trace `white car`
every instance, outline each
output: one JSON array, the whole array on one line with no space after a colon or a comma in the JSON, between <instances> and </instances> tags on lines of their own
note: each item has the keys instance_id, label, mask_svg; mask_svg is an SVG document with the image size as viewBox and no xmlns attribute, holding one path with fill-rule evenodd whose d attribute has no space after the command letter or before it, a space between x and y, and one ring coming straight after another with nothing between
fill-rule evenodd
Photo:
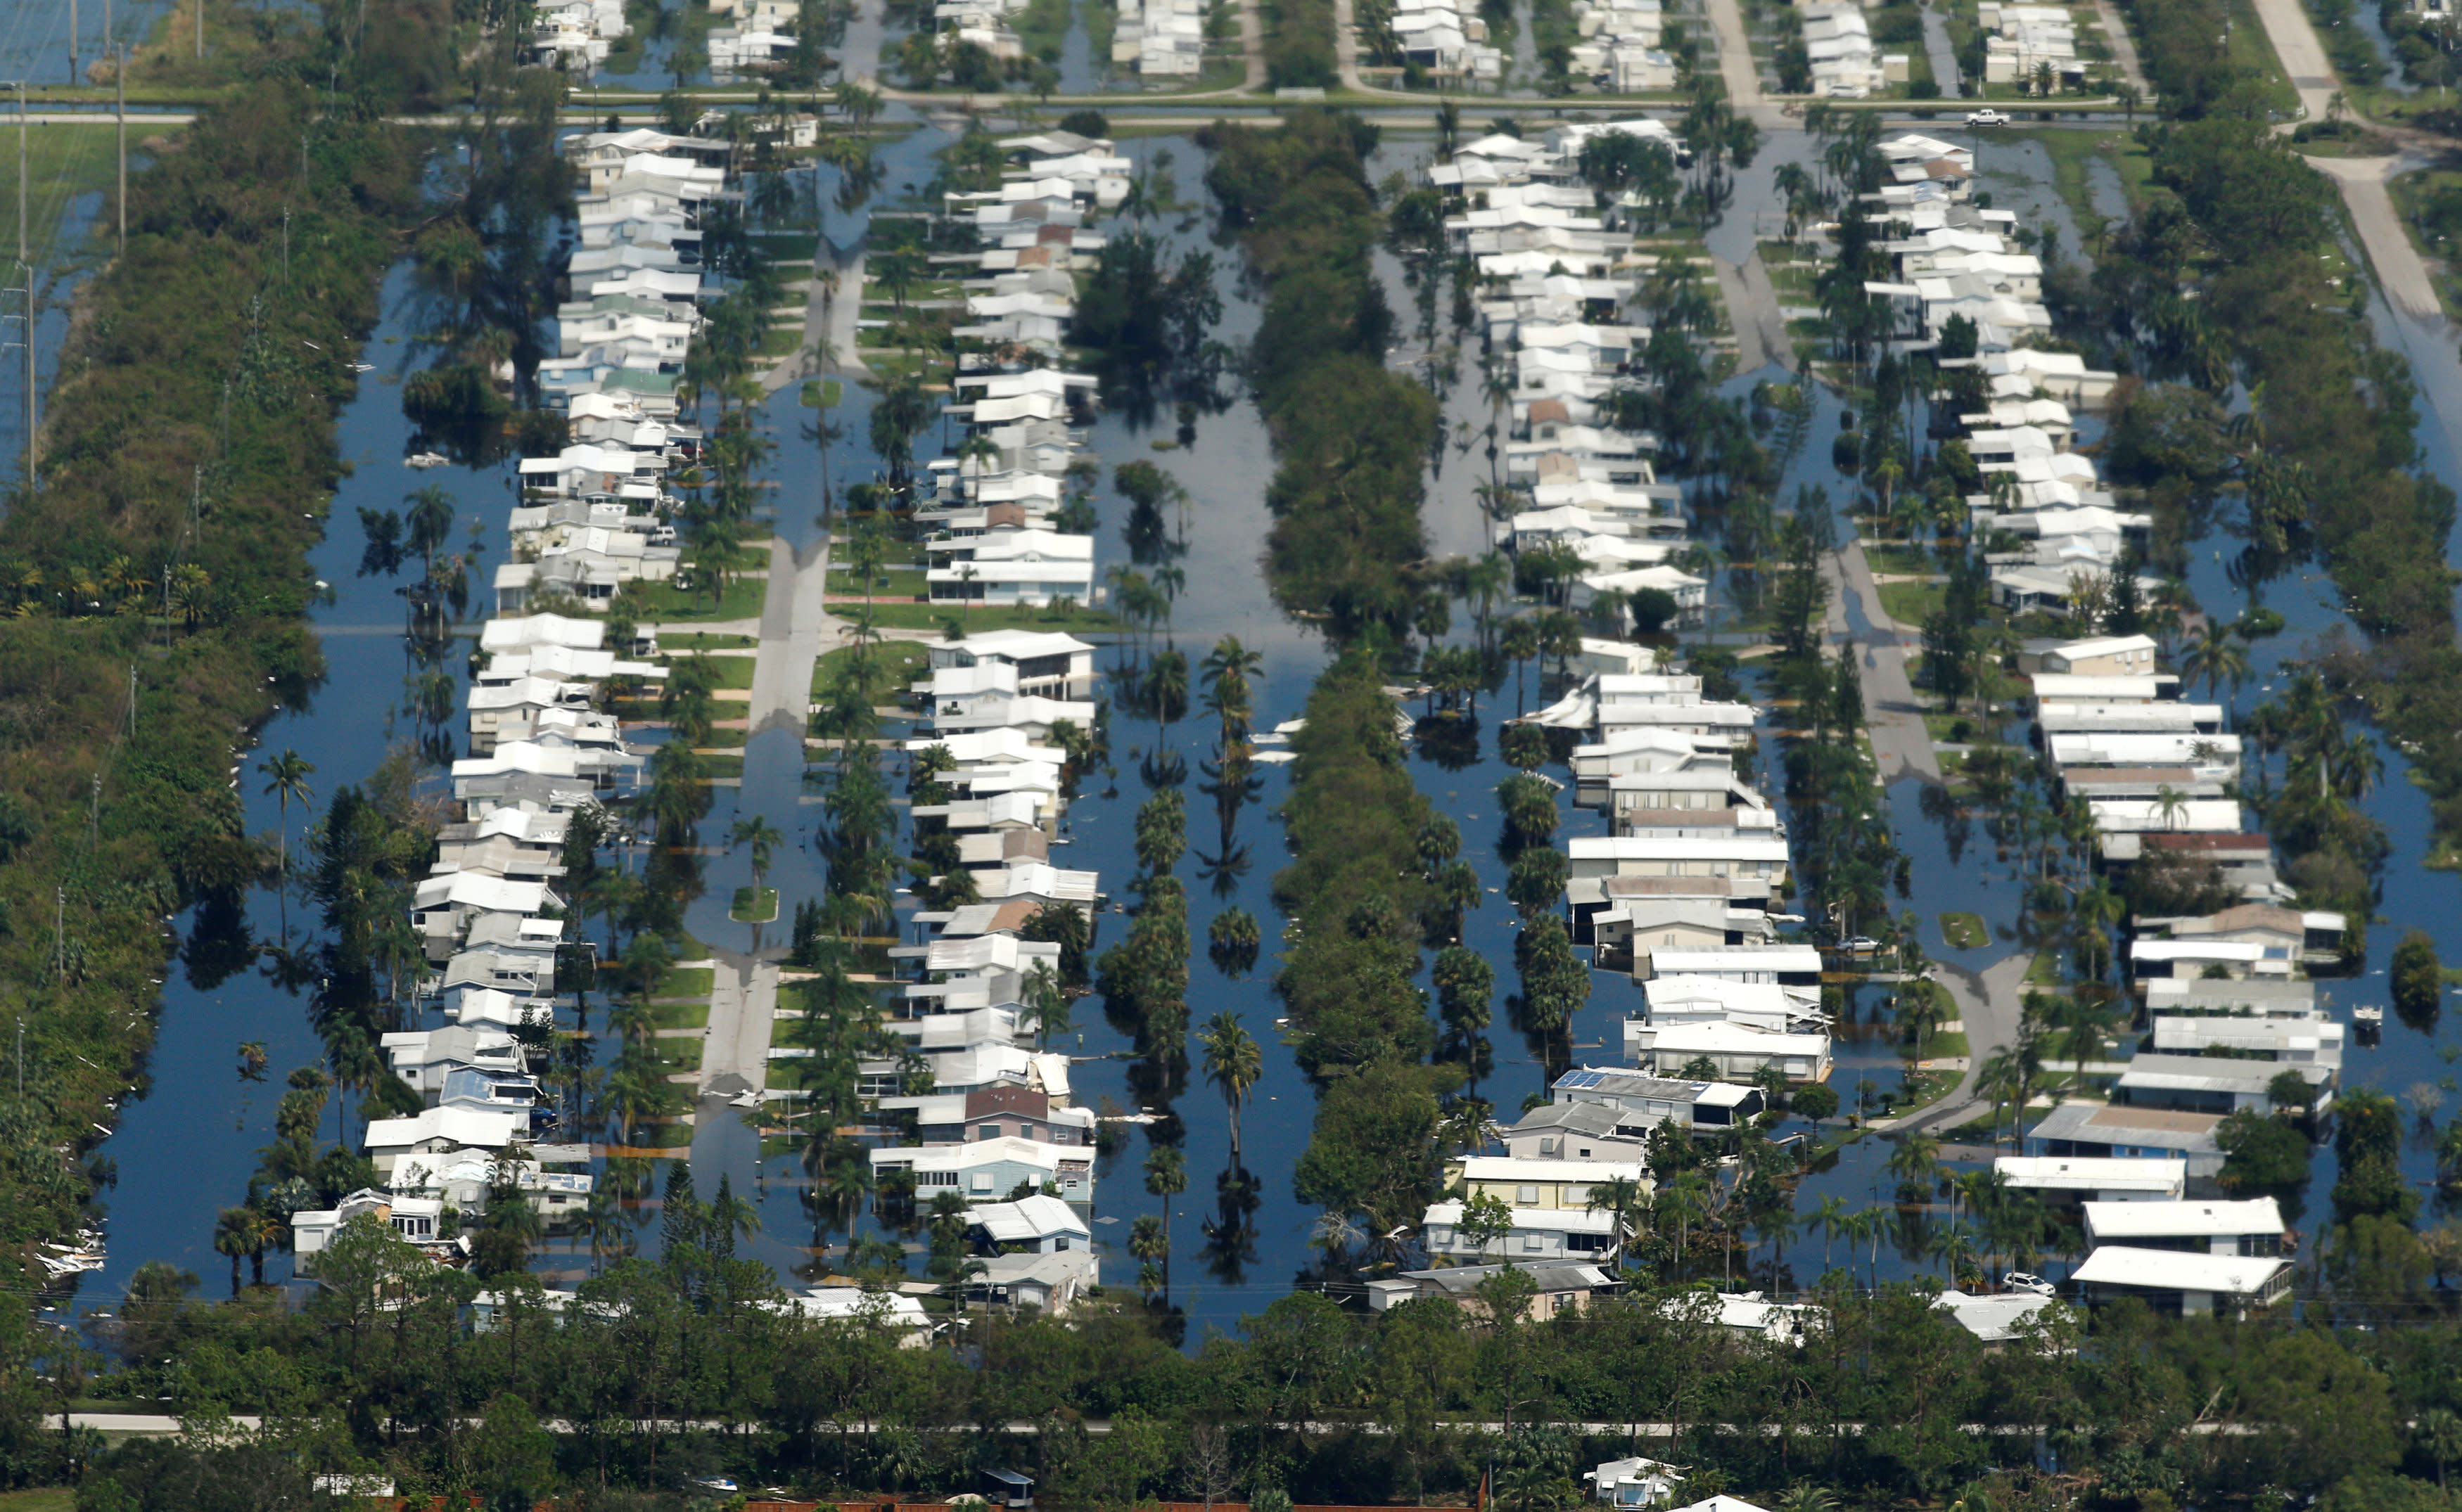
<instances>
[{"instance_id":1,"label":"white car","mask_svg":"<svg viewBox=\"0 0 2462 1512\"><path fill-rule=\"evenodd\" d=\"M1965 118L1965 124L1971 127L2006 126L2011 119L2003 113L1988 108L1969 113Z\"/></svg>"},{"instance_id":2,"label":"white car","mask_svg":"<svg viewBox=\"0 0 2462 1512\"><path fill-rule=\"evenodd\" d=\"M2056 1295L2057 1289L2054 1285L2034 1274L2022 1272L2010 1272L2002 1278L2005 1289L2017 1292L2025 1292L2047 1297Z\"/></svg>"}]
</instances>

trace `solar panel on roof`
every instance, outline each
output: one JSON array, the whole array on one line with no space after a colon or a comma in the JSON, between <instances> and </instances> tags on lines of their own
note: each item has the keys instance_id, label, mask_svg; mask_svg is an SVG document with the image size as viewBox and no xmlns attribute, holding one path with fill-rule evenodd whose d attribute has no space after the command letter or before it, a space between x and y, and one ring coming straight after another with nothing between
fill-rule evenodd
<instances>
[{"instance_id":1,"label":"solar panel on roof","mask_svg":"<svg viewBox=\"0 0 2462 1512\"><path fill-rule=\"evenodd\" d=\"M1603 1080L1603 1072L1587 1069L1577 1069L1566 1073L1560 1077L1557 1086L1579 1089L1600 1086Z\"/></svg>"}]
</instances>

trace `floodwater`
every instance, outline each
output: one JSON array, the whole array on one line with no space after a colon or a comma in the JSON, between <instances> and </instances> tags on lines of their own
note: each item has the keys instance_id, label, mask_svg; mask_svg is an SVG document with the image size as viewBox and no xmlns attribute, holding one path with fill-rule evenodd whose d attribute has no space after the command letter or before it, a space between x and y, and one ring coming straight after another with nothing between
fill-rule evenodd
<instances>
[{"instance_id":1,"label":"floodwater","mask_svg":"<svg viewBox=\"0 0 2462 1512\"><path fill-rule=\"evenodd\" d=\"M1221 1099L1199 1080L1159 1091L1127 1059L1129 1041L1088 998L1068 1039L1079 1101L1109 1111L1171 1110L1183 1129L1189 1189L1173 1202L1172 1298L1199 1328L1224 1328L1312 1277L1315 1211L1295 1200L1288 1177L1307 1140L1314 1097L1274 1032L1269 957L1246 979L1225 979L1203 957L1206 925L1218 910L1237 903L1275 930L1269 889L1285 852L1272 810L1287 790L1285 768L1259 767L1253 793L1227 801L1228 847L1202 769L1212 743L1201 716L1163 725L1112 701L1110 772L1091 777L1069 813L1064 865L1096 870L1115 896L1133 875L1133 814L1166 769L1185 762L1190 809L1191 1021L1240 1013L1267 1053L1245 1120L1247 1164L1263 1182L1253 1212L1219 1207L1210 1177L1227 1164L1228 1120ZM165 1259L204 1275L210 1295L228 1267L208 1242L216 1209L242 1198L285 1072L318 1056L300 1004L245 964L229 975L208 966L170 974L150 1095L133 1104L106 1153L118 1162L109 1264L87 1295L111 1298L140 1262ZM396 583L357 577L357 508L396 508L412 487L442 486L486 529L477 582L501 551L508 469L400 469L407 435L396 391L415 329L406 276L396 274L366 359L379 364L342 417L342 447L356 468L341 488L314 566L335 594L316 614L332 672L308 707L277 718L244 762L249 825L270 832L282 818L254 764L288 747L314 762L317 803L372 771L406 724L396 719L405 663ZM1320 639L1271 605L1258 562L1271 457L1253 407L1242 399L1199 421L1193 443L1173 445L1170 419L1112 411L1091 427L1091 445L1107 466L1145 459L1173 472L1191 496L1176 519L1190 586L1152 645L1129 637L1103 651L1106 671L1129 673L1155 648L1174 644L1196 660L1224 634L1263 654L1257 727L1296 716L1326 652ZM1991 862L1980 826L1962 837L1925 814L1912 783L1890 791L1900 845L1914 857L1912 896L1892 905L1921 915L1933 958L1976 966L2009 950L2020 889ZM2369 975L2329 986L2338 1004L2385 1002L2382 963L2402 928L2427 927L2450 959L2462 960L2462 879L2418 869L2426 805L2388 750L2388 778L2367 801L2396 843ZM748 746L743 787L720 788L702 834L713 844L738 814L762 812L793 839L772 868L782 918L823 890L801 753L791 736L763 736ZM792 1156L761 1160L749 1132L729 1116L702 1131L692 1156L704 1195L723 1173L756 1199L765 1229L745 1247L790 1275L809 1264L811 1234ZM1457 821L1484 886L1501 888L1493 724L1515 688L1485 697L1474 752L1412 752L1420 786ZM1211 243L1199 148L1177 137L1137 142L1131 150L1191 208L1148 223L1175 252L1213 251L1224 302L1221 340L1244 341L1259 314L1237 276L1237 249ZM1501 1009L1511 982L1512 911L1493 893L1466 922L1466 939L1498 967L1493 1071L1479 1089L1506 1116L1543 1088L1541 1062ZM2462 435L2462 364L2436 333L2377 311L2380 329L2410 353L2424 392L2422 447L2440 477L2456 478L2451 435ZM777 532L799 547L816 540L819 464L792 384L768 405ZM1134 1285L1126 1225L1161 1203L1141 1188L1146 1130L1100 1165L1094 1224L1112 1284ZM2292 628L2256 650L2257 674L2234 701L2242 713L2281 681L2279 663L2339 619L2322 578L2311 574L2263 591ZM1488 537L1473 493L1484 458L1447 447L1430 490L1425 528L1436 551L1477 552ZM1850 1107L1867 1080L1876 1097L1896 1091L1901 1062L1885 1034L1868 1029L1886 988L1862 988L1843 1015L1837 1087ZM2388 1023L2382 1048L2351 1051L2346 1079L2393 1091L2448 1082L2440 1038ZM1811 143L1794 135L1774 140L1739 180L1738 202L1706 241L1721 256L1743 258L1779 161L1814 159ZM1833 1195L1858 1208L1885 1199L1887 1142L1866 1137L1804 1181L1798 1213ZM1638 989L1600 973L1571 1032L1576 1061L1621 1061L1621 1021ZM724 901L749 873L743 857L715 855L689 924L703 940L741 945L746 931L723 918ZM830 472L839 486L867 475L864 391L851 384ZM1837 428L1837 399L1821 394L1813 443L1787 483L1824 483L1842 505L1848 490L1819 442ZM921 184L946 134L927 124L887 147L890 184ZM1952 951L1933 921L1953 907L1983 912L1997 938L1984 951ZM2223 579L2217 541L2198 545L2193 586L2207 604L2227 604L2236 592ZM1483 425L1473 353L1465 353L1447 416ZM1098 562L1124 561L1123 504L1105 490ZM1995 154L2015 171L2031 171L2041 213L2066 218L2046 176L2022 151ZM265 1041L271 1065L265 1084L242 1083L234 1069L241 1041ZM1796 1278L1816 1274L1826 1241L1806 1233L1786 1253ZM282 931L276 898L250 898L248 926L262 939ZM1426 156L1427 143L1396 140L1378 156L1376 176ZM866 218L831 213L823 229L836 246L853 245ZM1562 836L1599 832L1599 816L1566 806ZM1381 263L1405 329L1411 302L1390 259ZM2425 1179L2432 1164L2424 1142L2406 1152L2406 1174ZM1126 918L1105 915L1102 943L1118 940ZM1881 1273L1905 1274L1910 1263L1891 1254ZM294 900L293 935L313 922ZM288 816L294 844L308 816Z\"/></svg>"}]
</instances>

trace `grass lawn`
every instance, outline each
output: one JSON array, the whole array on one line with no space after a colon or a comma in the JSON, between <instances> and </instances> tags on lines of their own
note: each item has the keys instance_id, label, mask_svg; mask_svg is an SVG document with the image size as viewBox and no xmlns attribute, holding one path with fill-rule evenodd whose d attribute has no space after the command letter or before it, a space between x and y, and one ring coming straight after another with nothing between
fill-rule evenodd
<instances>
[{"instance_id":1,"label":"grass lawn","mask_svg":"<svg viewBox=\"0 0 2462 1512\"><path fill-rule=\"evenodd\" d=\"M645 620L660 624L695 620L725 621L753 618L759 615L768 587L766 579L738 579L730 583L714 608L707 593L681 591L670 583L637 584L638 614Z\"/></svg>"},{"instance_id":2,"label":"grass lawn","mask_svg":"<svg viewBox=\"0 0 2462 1512\"><path fill-rule=\"evenodd\" d=\"M827 653L817 659L811 684L812 695L818 699L831 686L836 677L859 655L868 655L893 671L895 681L901 686L922 676L929 665L929 650L924 644L908 641L884 641L869 647L842 646Z\"/></svg>"},{"instance_id":3,"label":"grass lawn","mask_svg":"<svg viewBox=\"0 0 2462 1512\"><path fill-rule=\"evenodd\" d=\"M1875 575L1932 575L1940 570L1931 552L1918 546L1867 543L1864 548L1868 564Z\"/></svg>"},{"instance_id":4,"label":"grass lawn","mask_svg":"<svg viewBox=\"0 0 2462 1512\"><path fill-rule=\"evenodd\" d=\"M72 1487L29 1488L0 1494L0 1512L73 1512L76 1502L76 1491Z\"/></svg>"},{"instance_id":5,"label":"grass lawn","mask_svg":"<svg viewBox=\"0 0 2462 1512\"><path fill-rule=\"evenodd\" d=\"M702 632L682 632L659 637L660 649L664 653L726 650L748 650L757 648L757 637L742 634Z\"/></svg>"},{"instance_id":6,"label":"grass lawn","mask_svg":"<svg viewBox=\"0 0 2462 1512\"><path fill-rule=\"evenodd\" d=\"M701 759L706 781L740 781L744 772L744 757L740 755L719 754L704 754Z\"/></svg>"},{"instance_id":7,"label":"grass lawn","mask_svg":"<svg viewBox=\"0 0 2462 1512\"><path fill-rule=\"evenodd\" d=\"M2062 983L2062 975L2057 954L2049 950L2038 950L2034 955L2024 979L2025 984L2032 986L2059 986Z\"/></svg>"},{"instance_id":8,"label":"grass lawn","mask_svg":"<svg viewBox=\"0 0 2462 1512\"><path fill-rule=\"evenodd\" d=\"M705 997L692 1002L661 1003L652 1004L652 1014L656 1026L662 1029L698 1028L705 1026L708 1019L709 1004Z\"/></svg>"},{"instance_id":9,"label":"grass lawn","mask_svg":"<svg viewBox=\"0 0 2462 1512\"><path fill-rule=\"evenodd\" d=\"M1053 630L1076 633L1114 632L1122 628L1119 619L1106 612L1082 608L985 607L961 608L955 604L913 603L874 605L872 621L878 627L901 629L939 629L946 618L958 618L970 632L1002 629ZM856 617L839 609L840 617Z\"/></svg>"},{"instance_id":10,"label":"grass lawn","mask_svg":"<svg viewBox=\"0 0 2462 1512\"><path fill-rule=\"evenodd\" d=\"M728 918L737 922L747 923L764 923L775 920L778 916L779 896L777 888L760 888L756 896L755 889L748 886L735 889Z\"/></svg>"},{"instance_id":11,"label":"grass lawn","mask_svg":"<svg viewBox=\"0 0 2462 1512\"><path fill-rule=\"evenodd\" d=\"M927 592L927 581L923 568L886 568L874 581L871 592L875 599L886 601L919 598ZM859 574L850 572L832 572L828 591L832 598L847 595L861 596L865 590Z\"/></svg>"},{"instance_id":12,"label":"grass lawn","mask_svg":"<svg viewBox=\"0 0 2462 1512\"><path fill-rule=\"evenodd\" d=\"M654 998L688 998L705 1001L714 989L714 968L705 966L671 967L665 972L653 994Z\"/></svg>"},{"instance_id":13,"label":"grass lawn","mask_svg":"<svg viewBox=\"0 0 2462 1512\"><path fill-rule=\"evenodd\" d=\"M1935 743L1958 745L1984 744L1992 740L1994 732L1989 723L1979 723L1972 715L1927 711L1923 717L1928 733Z\"/></svg>"},{"instance_id":14,"label":"grass lawn","mask_svg":"<svg viewBox=\"0 0 2462 1512\"><path fill-rule=\"evenodd\" d=\"M1943 937L1952 948L1964 949L1982 948L1990 943L1990 932L1979 915L1970 912L1952 912L1942 914L1939 918Z\"/></svg>"},{"instance_id":15,"label":"grass lawn","mask_svg":"<svg viewBox=\"0 0 2462 1512\"><path fill-rule=\"evenodd\" d=\"M1933 1033L1924 1044L1922 1058L1933 1060L1969 1056L1972 1048L1967 1036L1963 1031L1946 1031Z\"/></svg>"},{"instance_id":16,"label":"grass lawn","mask_svg":"<svg viewBox=\"0 0 2462 1512\"><path fill-rule=\"evenodd\" d=\"M1946 585L1928 582L1896 582L1878 584L1878 594L1884 612L1893 620L1906 625L1920 625L1939 610L1945 600Z\"/></svg>"},{"instance_id":17,"label":"grass lawn","mask_svg":"<svg viewBox=\"0 0 2462 1512\"><path fill-rule=\"evenodd\" d=\"M702 1062L703 1043L697 1039L661 1039L653 1042L656 1058L669 1072L699 1069Z\"/></svg>"},{"instance_id":18,"label":"grass lawn","mask_svg":"<svg viewBox=\"0 0 2462 1512\"><path fill-rule=\"evenodd\" d=\"M773 261L782 264L810 265L817 251L818 236L816 232L791 230L755 232L747 238L757 248ZM802 270L788 270L789 275Z\"/></svg>"},{"instance_id":19,"label":"grass lawn","mask_svg":"<svg viewBox=\"0 0 2462 1512\"><path fill-rule=\"evenodd\" d=\"M712 686L723 689L750 689L756 658L747 656L714 656L706 658L712 676ZM666 659L671 669L688 658L669 656Z\"/></svg>"}]
</instances>

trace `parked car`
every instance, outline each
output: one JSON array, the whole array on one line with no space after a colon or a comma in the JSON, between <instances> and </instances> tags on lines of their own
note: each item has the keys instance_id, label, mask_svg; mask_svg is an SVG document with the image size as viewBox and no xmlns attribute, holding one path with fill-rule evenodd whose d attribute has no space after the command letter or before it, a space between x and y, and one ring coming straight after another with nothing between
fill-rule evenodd
<instances>
[{"instance_id":1,"label":"parked car","mask_svg":"<svg viewBox=\"0 0 2462 1512\"><path fill-rule=\"evenodd\" d=\"M2057 1290L2054 1285L2035 1274L2023 1272L2011 1272L2003 1276L2003 1285L2006 1290L2024 1292L2046 1297L2055 1295Z\"/></svg>"},{"instance_id":2,"label":"parked car","mask_svg":"<svg viewBox=\"0 0 2462 1512\"><path fill-rule=\"evenodd\" d=\"M2009 122L2010 117L1996 110L1986 108L1968 113L1965 119L1965 124L1970 127L2006 126Z\"/></svg>"},{"instance_id":3,"label":"parked car","mask_svg":"<svg viewBox=\"0 0 2462 1512\"><path fill-rule=\"evenodd\" d=\"M1877 954L1881 947L1877 940L1868 937L1856 937L1846 941L1844 947L1849 954L1856 956L1866 956Z\"/></svg>"}]
</instances>

